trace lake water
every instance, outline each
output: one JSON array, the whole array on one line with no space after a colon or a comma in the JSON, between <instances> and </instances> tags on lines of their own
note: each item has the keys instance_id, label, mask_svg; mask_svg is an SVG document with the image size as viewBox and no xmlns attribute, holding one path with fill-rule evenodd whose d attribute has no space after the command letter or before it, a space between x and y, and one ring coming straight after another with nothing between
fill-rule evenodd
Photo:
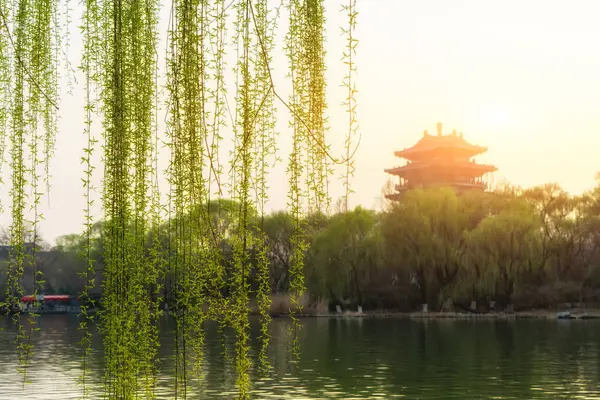
<instances>
[{"instance_id":1,"label":"lake water","mask_svg":"<svg viewBox=\"0 0 600 400\"><path fill-rule=\"evenodd\" d=\"M300 335L301 359L297 364L291 363L290 342L286 332L289 321L281 319L273 320L271 355L274 372L266 379L253 373L254 399L388 399L395 398L420 399L600 399L600 371L599 367L600 321L552 321L532 320L510 321L414 321L399 319L319 319L304 319ZM80 353L75 344L80 338L76 317L67 315L47 315L40 318L40 330L34 338L35 354L27 376L30 382L23 385L22 377L17 371L17 357L12 341L14 334L8 319L0 320L0 325L6 329L0 333L0 399L75 399L80 397L82 387L76 386L81 370ZM208 327L206 357L207 367L204 380L190 389L190 398L229 399L234 397L235 373L222 355L222 346L216 331ZM172 336L168 333L173 324L166 320L163 328L161 357L164 373L159 379L160 398L172 399ZM90 366L91 398L100 398L102 377L101 340L95 336L93 359Z\"/></svg>"}]
</instances>

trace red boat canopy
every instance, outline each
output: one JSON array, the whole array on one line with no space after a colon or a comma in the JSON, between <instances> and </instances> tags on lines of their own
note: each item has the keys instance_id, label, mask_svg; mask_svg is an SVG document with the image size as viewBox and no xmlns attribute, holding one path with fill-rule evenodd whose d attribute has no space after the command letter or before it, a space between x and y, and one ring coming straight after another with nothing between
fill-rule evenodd
<instances>
[{"instance_id":1,"label":"red boat canopy","mask_svg":"<svg viewBox=\"0 0 600 400\"><path fill-rule=\"evenodd\" d=\"M71 297L68 295L43 295L42 297L42 301L69 301ZM24 296L21 298L21 302L33 302L37 301L36 296Z\"/></svg>"}]
</instances>

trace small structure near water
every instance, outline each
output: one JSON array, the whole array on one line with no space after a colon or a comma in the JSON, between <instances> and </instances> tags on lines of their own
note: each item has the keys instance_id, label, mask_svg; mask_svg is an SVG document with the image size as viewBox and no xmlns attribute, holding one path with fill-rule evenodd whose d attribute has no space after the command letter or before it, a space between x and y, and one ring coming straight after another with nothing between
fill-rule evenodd
<instances>
[{"instance_id":1,"label":"small structure near water","mask_svg":"<svg viewBox=\"0 0 600 400\"><path fill-rule=\"evenodd\" d=\"M575 317L569 312L558 312L557 314L557 318L560 319L575 319Z\"/></svg>"}]
</instances>

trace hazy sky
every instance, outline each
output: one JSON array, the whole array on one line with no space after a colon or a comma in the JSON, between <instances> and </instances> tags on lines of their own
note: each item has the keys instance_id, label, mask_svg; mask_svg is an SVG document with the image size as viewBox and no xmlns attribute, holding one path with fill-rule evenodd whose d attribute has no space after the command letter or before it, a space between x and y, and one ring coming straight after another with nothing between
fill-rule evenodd
<instances>
[{"instance_id":1,"label":"hazy sky","mask_svg":"<svg viewBox=\"0 0 600 400\"><path fill-rule=\"evenodd\" d=\"M353 203L374 207L381 196L381 189L388 178L383 170L400 163L392 151L413 145L426 129L434 133L436 121L443 122L446 133L456 128L471 143L489 146L489 152L477 161L495 164L499 168L496 177L525 187L555 181L571 192L580 192L594 185L594 175L600 168L598 147L600 139L600 2L591 0L571 2L543 0L512 1L402 0L358 0L358 96L358 116L362 141L357 156ZM80 156L84 143L82 135L82 92L77 87L72 95L63 94L61 126L52 167L52 188L49 205L45 204L42 234L51 243L58 235L81 231L84 202L82 197ZM345 97L340 85L344 72L340 59L342 48L339 25L344 23L339 0L325 0L328 11L328 66L331 139L338 150L346 128L344 112L340 105ZM285 208L287 188L283 165L273 171L271 209ZM79 62L79 39L75 25L69 58L75 65ZM290 141L288 132L281 132L282 156L286 156ZM3 196L5 210L0 225L9 224L7 197ZM331 194L335 198L341 195L340 186L334 183ZM285 63L275 61L274 66L284 76ZM282 112L284 128L288 116Z\"/></svg>"}]
</instances>

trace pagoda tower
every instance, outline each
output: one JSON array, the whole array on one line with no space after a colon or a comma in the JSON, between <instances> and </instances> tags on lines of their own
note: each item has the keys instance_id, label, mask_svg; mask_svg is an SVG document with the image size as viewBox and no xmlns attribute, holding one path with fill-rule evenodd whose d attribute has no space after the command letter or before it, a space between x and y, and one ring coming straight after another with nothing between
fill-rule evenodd
<instances>
[{"instance_id":1,"label":"pagoda tower","mask_svg":"<svg viewBox=\"0 0 600 400\"><path fill-rule=\"evenodd\" d=\"M405 191L417 187L440 186L449 186L455 188L459 193L468 190L485 190L487 186L483 179L483 175L497 170L496 166L490 165L477 164L472 158L487 151L487 147L473 145L464 140L462 133L458 134L454 131L447 135L442 135L442 123L437 123L437 135L429 135L426 130L420 141L410 148L394 152L395 156L408 160L405 165L385 170L386 173L399 177L399 182L395 187L396 193L385 196L393 200L398 200Z\"/></svg>"}]
</instances>

